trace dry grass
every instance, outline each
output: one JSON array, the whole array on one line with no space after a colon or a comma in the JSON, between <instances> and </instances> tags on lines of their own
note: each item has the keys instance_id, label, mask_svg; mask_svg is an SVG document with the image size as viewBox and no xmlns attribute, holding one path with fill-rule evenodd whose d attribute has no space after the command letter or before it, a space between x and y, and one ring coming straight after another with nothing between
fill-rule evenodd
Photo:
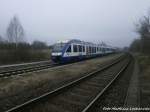
<instances>
[{"instance_id":1,"label":"dry grass","mask_svg":"<svg viewBox=\"0 0 150 112\"><path fill-rule=\"evenodd\" d=\"M136 55L136 57L139 63L141 70L141 72L139 76L140 84L141 99L141 103L140 101L142 107L149 107L150 105L150 97L149 99L150 93L150 56L147 56L143 54L140 54Z\"/></svg>"},{"instance_id":2,"label":"dry grass","mask_svg":"<svg viewBox=\"0 0 150 112\"><path fill-rule=\"evenodd\" d=\"M0 103L0 107L3 107L4 111L8 106L8 108L14 105L18 104L27 100L33 97L35 97L46 92L51 90L63 84L69 82L67 81L73 80L82 75L86 73L96 69L103 65L103 64L108 62L111 60L116 58L120 56L120 54L118 55L112 55L101 58L94 59L85 61L79 63L75 63L71 65L65 67L53 68L37 72L32 73L28 73L24 75L10 77L6 79L0 79L0 96L1 100Z\"/></svg>"}]
</instances>

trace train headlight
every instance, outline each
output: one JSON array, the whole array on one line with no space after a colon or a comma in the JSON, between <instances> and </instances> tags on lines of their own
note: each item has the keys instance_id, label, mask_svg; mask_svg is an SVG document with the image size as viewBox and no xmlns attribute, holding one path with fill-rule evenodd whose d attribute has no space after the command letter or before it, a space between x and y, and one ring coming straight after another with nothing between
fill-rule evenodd
<instances>
[{"instance_id":1,"label":"train headlight","mask_svg":"<svg viewBox=\"0 0 150 112\"><path fill-rule=\"evenodd\" d=\"M60 52L56 53L52 53L52 56L59 56L63 54Z\"/></svg>"}]
</instances>

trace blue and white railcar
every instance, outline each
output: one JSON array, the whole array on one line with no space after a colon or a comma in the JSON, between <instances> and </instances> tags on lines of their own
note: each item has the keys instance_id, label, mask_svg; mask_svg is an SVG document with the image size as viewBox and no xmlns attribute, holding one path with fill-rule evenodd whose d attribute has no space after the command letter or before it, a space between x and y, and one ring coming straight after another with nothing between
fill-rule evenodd
<instances>
[{"instance_id":1,"label":"blue and white railcar","mask_svg":"<svg viewBox=\"0 0 150 112\"><path fill-rule=\"evenodd\" d=\"M82 60L82 59L94 57L99 56L106 54L111 53L113 52L111 47L107 47L98 45L88 42L86 42L78 40L73 39L71 40L60 41L53 45L52 54L51 52L51 57L54 62L59 62L64 63L74 61Z\"/></svg>"},{"instance_id":2,"label":"blue and white railcar","mask_svg":"<svg viewBox=\"0 0 150 112\"><path fill-rule=\"evenodd\" d=\"M51 56L52 56L52 60L55 62L62 62L64 63L72 61L80 60L84 58L85 58L86 54L85 49L85 43L83 41L77 40L67 40L63 41L60 41L56 43L53 47L53 48Z\"/></svg>"}]
</instances>

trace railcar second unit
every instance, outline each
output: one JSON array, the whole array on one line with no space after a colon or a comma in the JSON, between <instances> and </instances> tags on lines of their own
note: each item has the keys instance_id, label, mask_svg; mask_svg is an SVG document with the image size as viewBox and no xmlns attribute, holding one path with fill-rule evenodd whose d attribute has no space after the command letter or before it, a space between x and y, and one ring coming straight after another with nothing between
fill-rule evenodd
<instances>
[{"instance_id":1,"label":"railcar second unit","mask_svg":"<svg viewBox=\"0 0 150 112\"><path fill-rule=\"evenodd\" d=\"M53 61L57 63L67 63L69 62L82 60L88 58L90 58L104 55L109 54L115 52L115 48L110 47L106 46L99 45L88 42L81 41L79 40L74 39L70 40L60 41L53 45L51 56L52 60Z\"/></svg>"}]
</instances>

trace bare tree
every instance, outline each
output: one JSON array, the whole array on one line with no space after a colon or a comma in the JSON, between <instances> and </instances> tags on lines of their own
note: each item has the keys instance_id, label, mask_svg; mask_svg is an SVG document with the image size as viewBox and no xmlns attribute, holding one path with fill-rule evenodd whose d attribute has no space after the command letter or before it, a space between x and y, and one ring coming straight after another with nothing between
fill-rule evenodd
<instances>
[{"instance_id":1,"label":"bare tree","mask_svg":"<svg viewBox=\"0 0 150 112\"><path fill-rule=\"evenodd\" d=\"M145 38L150 36L150 19L149 14L148 16L144 16L144 17L140 19L139 24L136 25L136 29L137 33L139 33L141 36L141 38Z\"/></svg>"},{"instance_id":2,"label":"bare tree","mask_svg":"<svg viewBox=\"0 0 150 112\"><path fill-rule=\"evenodd\" d=\"M144 53L150 53L149 48L150 50L150 13L146 14L148 15L142 17L139 22L136 26L136 32L140 35L141 47L141 51ZM134 42L135 44L135 41Z\"/></svg>"},{"instance_id":3,"label":"bare tree","mask_svg":"<svg viewBox=\"0 0 150 112\"><path fill-rule=\"evenodd\" d=\"M17 48L18 43L23 42L24 42L24 30L17 16L14 16L10 22L8 28L7 29L7 33L8 41L11 43L15 43Z\"/></svg>"}]
</instances>

